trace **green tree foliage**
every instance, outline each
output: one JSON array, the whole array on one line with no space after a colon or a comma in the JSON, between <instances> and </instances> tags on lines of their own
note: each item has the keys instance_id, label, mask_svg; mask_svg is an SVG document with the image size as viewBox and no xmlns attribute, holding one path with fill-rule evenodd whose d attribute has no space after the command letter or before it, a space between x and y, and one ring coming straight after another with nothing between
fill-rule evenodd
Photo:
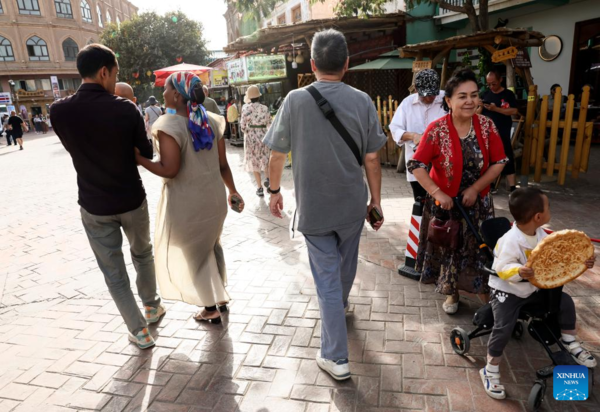
<instances>
[{"instance_id":1,"label":"green tree foliage","mask_svg":"<svg viewBox=\"0 0 600 412\"><path fill-rule=\"evenodd\" d=\"M101 43L112 49L117 55L120 68L119 81L127 82L133 87L139 102L145 102L150 95L155 95L159 100L162 96L161 90L155 88L153 83L154 77L151 72L158 69L182 63L205 65L209 57L203 37L203 27L201 23L188 18L180 11L168 13L162 16L152 12L142 13L123 23L119 27L114 23L107 26L101 35Z\"/></svg>"}]
</instances>

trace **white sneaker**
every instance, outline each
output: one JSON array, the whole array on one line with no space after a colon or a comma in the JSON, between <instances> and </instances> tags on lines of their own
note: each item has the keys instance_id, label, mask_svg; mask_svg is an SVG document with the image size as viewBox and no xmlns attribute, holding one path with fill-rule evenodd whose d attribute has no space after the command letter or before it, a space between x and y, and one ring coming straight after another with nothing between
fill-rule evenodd
<instances>
[{"instance_id":1,"label":"white sneaker","mask_svg":"<svg viewBox=\"0 0 600 412\"><path fill-rule=\"evenodd\" d=\"M589 368L593 368L597 366L597 362L591 353L587 350L582 347L580 342L574 341L569 343L562 341L562 342L570 353L574 360L579 364L585 366ZM577 352L577 355L573 354Z\"/></svg>"},{"instance_id":2,"label":"white sneaker","mask_svg":"<svg viewBox=\"0 0 600 412\"><path fill-rule=\"evenodd\" d=\"M332 378L339 381L349 379L350 377L350 371L349 366L348 359L344 359L336 361L325 359L320 356L321 352L320 351L317 353L316 360L317 364L321 369L330 374Z\"/></svg>"},{"instance_id":3,"label":"white sneaker","mask_svg":"<svg viewBox=\"0 0 600 412\"><path fill-rule=\"evenodd\" d=\"M495 399L506 399L506 394L505 389L503 385L497 384L492 382L492 379L496 380L500 380L500 374L487 371L485 367L480 370L480 376L482 380L483 385L486 392L489 396Z\"/></svg>"},{"instance_id":4,"label":"white sneaker","mask_svg":"<svg viewBox=\"0 0 600 412\"><path fill-rule=\"evenodd\" d=\"M148 324L152 324L158 322L161 316L163 316L166 312L166 307L161 303L157 308L149 306L145 306L145 318Z\"/></svg>"},{"instance_id":5,"label":"white sneaker","mask_svg":"<svg viewBox=\"0 0 600 412\"><path fill-rule=\"evenodd\" d=\"M153 338L150 334L147 328L143 328L136 336L129 332L129 340L134 343L141 349L147 349L154 346L155 342Z\"/></svg>"}]
</instances>

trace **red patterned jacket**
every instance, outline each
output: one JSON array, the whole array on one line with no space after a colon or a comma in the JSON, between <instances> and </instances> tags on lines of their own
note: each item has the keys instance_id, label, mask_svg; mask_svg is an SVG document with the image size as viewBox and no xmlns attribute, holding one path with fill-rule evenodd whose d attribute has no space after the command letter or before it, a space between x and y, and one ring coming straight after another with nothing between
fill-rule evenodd
<instances>
[{"instance_id":1,"label":"red patterned jacket","mask_svg":"<svg viewBox=\"0 0 600 412\"><path fill-rule=\"evenodd\" d=\"M428 165L432 162L430 176L443 192L454 198L458 195L462 175L463 163L462 150L459 136L452 122L451 113L432 122L425 131L413 159ZM484 163L481 173L482 176L487 170L489 165L500 161L506 158L501 139L493 122L490 118L480 115L473 115L473 125L481 151L483 155ZM489 193L489 186L479 194L483 197Z\"/></svg>"}]
</instances>

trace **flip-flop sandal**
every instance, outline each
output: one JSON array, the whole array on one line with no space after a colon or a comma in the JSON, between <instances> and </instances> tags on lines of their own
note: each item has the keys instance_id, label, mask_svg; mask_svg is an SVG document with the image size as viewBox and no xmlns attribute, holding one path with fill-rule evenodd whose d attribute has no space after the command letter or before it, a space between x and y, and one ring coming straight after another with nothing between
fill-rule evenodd
<instances>
[{"instance_id":1,"label":"flip-flop sandal","mask_svg":"<svg viewBox=\"0 0 600 412\"><path fill-rule=\"evenodd\" d=\"M503 385L496 384L491 382L491 379L499 379L501 374L492 373L488 371L484 368L480 369L480 374L484 388L487 394L491 397L495 399L506 399L506 394L505 389Z\"/></svg>"}]
</instances>

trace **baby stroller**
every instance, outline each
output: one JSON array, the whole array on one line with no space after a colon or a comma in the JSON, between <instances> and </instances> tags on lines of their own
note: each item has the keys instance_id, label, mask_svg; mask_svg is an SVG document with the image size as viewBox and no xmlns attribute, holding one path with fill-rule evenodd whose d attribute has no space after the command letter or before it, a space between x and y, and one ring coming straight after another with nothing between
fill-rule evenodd
<instances>
[{"instance_id":1,"label":"baby stroller","mask_svg":"<svg viewBox=\"0 0 600 412\"><path fill-rule=\"evenodd\" d=\"M522 308L519 314L519 319L513 331L513 337L518 339L522 337L525 326L531 336L542 345L553 363L536 371L536 378L528 399L529 408L534 411L539 408L544 398L547 378L552 378L554 366L561 365L578 365L560 340L561 333L558 321L562 288L558 288L538 291L537 293L542 293L542 304L526 305ZM491 268L493 261L493 256L492 252L497 242L511 227L510 221L505 218L495 218L483 222L481 228L482 239L479 233L461 204L461 199L455 198L455 205L460 212L488 258L485 270L490 276L498 276ZM471 339L491 334L494 321L491 305L488 303L476 311L472 322L476 328L469 333L458 326L451 331L450 339L453 350L460 355L465 355L469 352ZM550 348L554 344L558 345L558 350L554 351Z\"/></svg>"}]
</instances>

